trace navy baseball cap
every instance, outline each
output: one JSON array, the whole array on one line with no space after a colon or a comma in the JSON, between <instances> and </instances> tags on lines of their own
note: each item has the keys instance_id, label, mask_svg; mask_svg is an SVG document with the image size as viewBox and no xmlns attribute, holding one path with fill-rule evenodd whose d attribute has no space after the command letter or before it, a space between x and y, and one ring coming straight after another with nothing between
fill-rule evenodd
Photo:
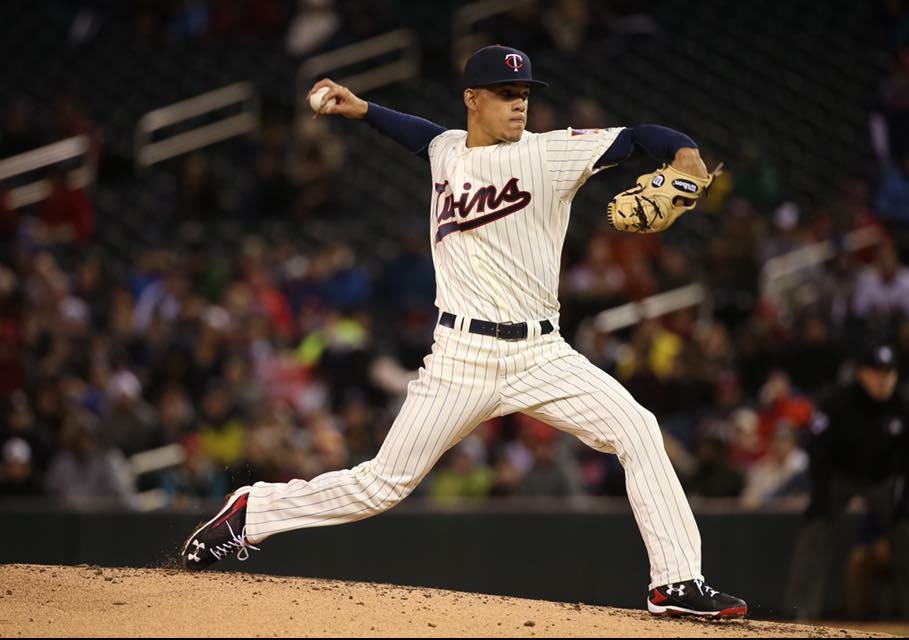
<instances>
[{"instance_id":1,"label":"navy baseball cap","mask_svg":"<svg viewBox=\"0 0 909 640\"><path fill-rule=\"evenodd\" d=\"M855 358L856 365L884 370L895 369L897 365L896 353L892 346L886 342L871 340L864 343L860 346Z\"/></svg>"},{"instance_id":2,"label":"navy baseball cap","mask_svg":"<svg viewBox=\"0 0 909 640\"><path fill-rule=\"evenodd\" d=\"M480 49L470 56L466 64L463 75L463 89L515 83L522 83L542 87L549 87L548 83L533 79L530 59L523 51L500 45L492 45Z\"/></svg>"}]
</instances>

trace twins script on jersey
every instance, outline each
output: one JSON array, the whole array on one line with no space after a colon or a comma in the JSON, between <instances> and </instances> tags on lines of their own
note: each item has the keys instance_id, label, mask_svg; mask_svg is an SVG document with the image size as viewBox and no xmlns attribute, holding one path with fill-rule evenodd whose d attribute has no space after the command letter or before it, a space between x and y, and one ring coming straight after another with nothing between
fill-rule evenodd
<instances>
[{"instance_id":1,"label":"twins script on jersey","mask_svg":"<svg viewBox=\"0 0 909 640\"><path fill-rule=\"evenodd\" d=\"M540 134L525 132L519 142L472 148L466 147L466 130L449 130L435 138L428 148L433 180L431 236L437 279L437 306L458 315L501 322L535 320L558 317L558 282L560 259L569 219L571 202L579 187L600 168L593 165L611 145L622 128L588 130L558 130Z\"/></svg>"}]
</instances>

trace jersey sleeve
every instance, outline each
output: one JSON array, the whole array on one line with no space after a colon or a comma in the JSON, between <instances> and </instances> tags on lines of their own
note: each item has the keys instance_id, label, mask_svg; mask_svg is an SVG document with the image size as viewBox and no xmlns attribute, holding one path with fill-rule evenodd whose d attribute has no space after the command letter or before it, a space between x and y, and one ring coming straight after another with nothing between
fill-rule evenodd
<instances>
[{"instance_id":1,"label":"jersey sleeve","mask_svg":"<svg viewBox=\"0 0 909 640\"><path fill-rule=\"evenodd\" d=\"M570 200L591 175L609 166L594 166L600 158L613 143L623 127L602 129L573 129L557 130L542 134L547 166L555 191L562 200Z\"/></svg>"},{"instance_id":2,"label":"jersey sleeve","mask_svg":"<svg viewBox=\"0 0 909 640\"><path fill-rule=\"evenodd\" d=\"M389 109L375 103L369 102L365 122L381 133L396 141L410 151L428 159L427 149L430 142L439 135L445 132L445 128L423 118Z\"/></svg>"}]
</instances>

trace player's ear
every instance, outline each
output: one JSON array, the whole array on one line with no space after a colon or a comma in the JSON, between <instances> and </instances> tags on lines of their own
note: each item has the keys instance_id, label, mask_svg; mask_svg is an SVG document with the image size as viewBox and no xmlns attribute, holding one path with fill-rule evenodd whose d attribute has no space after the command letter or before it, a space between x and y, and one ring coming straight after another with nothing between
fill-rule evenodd
<instances>
[{"instance_id":1,"label":"player's ear","mask_svg":"<svg viewBox=\"0 0 909 640\"><path fill-rule=\"evenodd\" d=\"M477 111L477 92L473 89L469 88L464 90L463 99L464 97L464 103L468 110Z\"/></svg>"}]
</instances>

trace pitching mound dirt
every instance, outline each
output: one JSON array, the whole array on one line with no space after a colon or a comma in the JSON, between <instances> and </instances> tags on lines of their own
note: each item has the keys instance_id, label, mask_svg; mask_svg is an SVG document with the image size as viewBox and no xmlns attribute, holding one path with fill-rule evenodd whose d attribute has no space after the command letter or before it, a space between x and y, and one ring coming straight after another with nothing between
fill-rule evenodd
<instances>
[{"instance_id":1,"label":"pitching mound dirt","mask_svg":"<svg viewBox=\"0 0 909 640\"><path fill-rule=\"evenodd\" d=\"M0 573L0 637L83 636L130 637L299 637L356 636L379 637L710 637L869 637L868 633L841 629L747 620L712 623L675 619L656 619L640 611L398 586L216 572L193 574L179 570L22 565L2 565Z\"/></svg>"}]
</instances>

